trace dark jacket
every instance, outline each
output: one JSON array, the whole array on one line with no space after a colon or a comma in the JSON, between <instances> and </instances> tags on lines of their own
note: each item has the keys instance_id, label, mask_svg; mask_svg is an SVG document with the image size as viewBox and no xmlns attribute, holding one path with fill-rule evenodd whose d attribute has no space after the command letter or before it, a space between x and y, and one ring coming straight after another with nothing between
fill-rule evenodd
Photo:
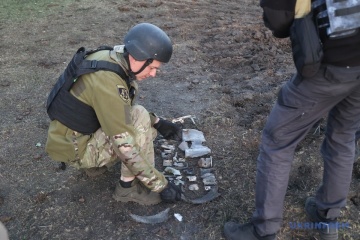
<instances>
[{"instance_id":1,"label":"dark jacket","mask_svg":"<svg viewBox=\"0 0 360 240\"><path fill-rule=\"evenodd\" d=\"M260 0L260 5L263 9L263 18L265 26L270 29L275 37L280 38L284 38L289 37L290 32L290 28L294 19L296 0ZM330 64L338 66L360 66L360 29L357 34L353 36L336 40L327 38L323 40L323 49L324 53L323 64Z\"/></svg>"}]
</instances>

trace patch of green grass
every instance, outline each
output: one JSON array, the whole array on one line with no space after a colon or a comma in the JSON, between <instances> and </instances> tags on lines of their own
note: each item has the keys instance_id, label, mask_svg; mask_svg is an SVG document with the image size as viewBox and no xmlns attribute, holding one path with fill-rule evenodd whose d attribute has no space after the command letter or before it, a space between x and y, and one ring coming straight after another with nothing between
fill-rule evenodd
<instances>
[{"instance_id":1,"label":"patch of green grass","mask_svg":"<svg viewBox=\"0 0 360 240\"><path fill-rule=\"evenodd\" d=\"M0 6L0 19L2 23L11 22L18 21L16 22L26 21L32 19L46 16L62 9L69 4L76 1L76 0L49 1L47 0L2 0Z\"/></svg>"}]
</instances>

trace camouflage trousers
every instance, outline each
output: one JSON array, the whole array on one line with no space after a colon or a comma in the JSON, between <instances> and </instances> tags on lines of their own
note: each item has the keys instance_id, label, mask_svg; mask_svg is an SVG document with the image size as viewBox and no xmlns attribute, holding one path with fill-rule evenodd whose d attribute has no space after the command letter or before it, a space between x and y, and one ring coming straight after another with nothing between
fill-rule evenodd
<instances>
[{"instance_id":1,"label":"camouflage trousers","mask_svg":"<svg viewBox=\"0 0 360 240\"><path fill-rule=\"evenodd\" d=\"M107 166L111 166L120 160L113 149L113 147L109 137L99 128L88 142L85 152L82 158L69 164L77 168L89 168ZM136 143L140 148L140 154L142 158L153 166L155 165L154 158L154 149L153 142L157 135L156 129L152 128L149 113L142 105L133 105L131 111L131 119L136 133L135 138ZM134 177L134 174L122 162L121 167L121 175L125 177Z\"/></svg>"}]
</instances>

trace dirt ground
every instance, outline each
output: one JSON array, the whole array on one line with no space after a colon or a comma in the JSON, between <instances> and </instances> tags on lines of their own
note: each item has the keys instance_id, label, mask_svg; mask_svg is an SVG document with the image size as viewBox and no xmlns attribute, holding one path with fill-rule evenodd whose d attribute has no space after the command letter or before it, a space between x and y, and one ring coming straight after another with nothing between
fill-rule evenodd
<instances>
[{"instance_id":1,"label":"dirt ground","mask_svg":"<svg viewBox=\"0 0 360 240\"><path fill-rule=\"evenodd\" d=\"M11 239L223 239L222 224L232 219L242 222L248 221L254 209L254 195L256 160L260 135L279 88L294 72L288 39L275 39L263 25L258 0L229 0L225 1L203 0L162 1L66 0L62 1L30 0L3 0L0 5L1 66L0 85L1 134L0 143L0 220L7 228ZM157 25L166 31L174 43L174 52L172 60L162 68L157 77L140 83L140 95L138 103L161 116L170 119L187 115L194 115L196 125L186 120L183 127L197 129L203 132L213 160L213 167L221 196L208 203L197 205L181 202L174 204L161 204L150 207L140 206L134 203L118 203L112 199L112 193L119 176L119 165L99 177L89 178L82 172L70 167L63 171L47 155L44 150L49 122L44 106L48 94L59 75L79 47L95 48L101 45L119 45L129 28L140 22L149 22ZM306 222L303 206L306 197L314 193L321 180L323 164L318 152L323 136L324 122L321 122L299 146L296 152L285 202L283 226L277 239L319 239L313 231L302 229L290 229L290 222ZM351 228L340 231L340 239L360 239L360 164L356 162L347 206L343 211L340 221L350 223ZM168 221L154 225L135 222L129 214L148 216L161 212L170 207ZM157 164L161 169L160 137L155 141ZM196 168L198 158L186 160ZM183 218L182 222L176 219L173 213L179 213ZM201 190L188 196L195 197L202 195ZM190 183L184 179L186 188Z\"/></svg>"}]
</instances>

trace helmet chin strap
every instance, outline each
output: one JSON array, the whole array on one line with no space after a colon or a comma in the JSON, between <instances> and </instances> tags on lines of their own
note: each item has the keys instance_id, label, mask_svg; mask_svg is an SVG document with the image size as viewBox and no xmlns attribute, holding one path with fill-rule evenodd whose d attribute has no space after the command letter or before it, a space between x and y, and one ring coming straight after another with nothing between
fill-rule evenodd
<instances>
[{"instance_id":1,"label":"helmet chin strap","mask_svg":"<svg viewBox=\"0 0 360 240\"><path fill-rule=\"evenodd\" d=\"M141 70L136 71L138 72L132 72L134 71L130 70L134 75L136 75L140 73L149 65L153 62L153 59L147 59L146 61L140 69Z\"/></svg>"},{"instance_id":2,"label":"helmet chin strap","mask_svg":"<svg viewBox=\"0 0 360 240\"><path fill-rule=\"evenodd\" d=\"M131 79L135 79L137 74L141 73L144 69L152 63L154 59L147 59L146 61L141 68L137 72L133 72L131 69L131 67L129 59L129 52L126 51L126 48L125 51L123 55L126 60L129 67L128 74L129 75Z\"/></svg>"}]
</instances>

